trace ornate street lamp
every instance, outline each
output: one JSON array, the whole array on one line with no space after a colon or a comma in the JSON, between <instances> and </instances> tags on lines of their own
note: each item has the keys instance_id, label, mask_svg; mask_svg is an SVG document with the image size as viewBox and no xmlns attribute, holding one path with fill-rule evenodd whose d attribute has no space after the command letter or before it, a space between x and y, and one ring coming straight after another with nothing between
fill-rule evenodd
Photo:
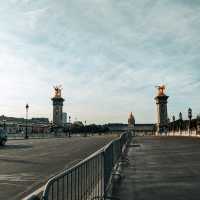
<instances>
[{"instance_id":1,"label":"ornate street lamp","mask_svg":"<svg viewBox=\"0 0 200 200\"><path fill-rule=\"evenodd\" d=\"M181 111L179 114L179 127L180 133L182 136L182 121L183 119Z\"/></svg>"},{"instance_id":2,"label":"ornate street lamp","mask_svg":"<svg viewBox=\"0 0 200 200\"><path fill-rule=\"evenodd\" d=\"M70 134L71 128L71 116L69 116L69 135L67 136L71 137L71 132Z\"/></svg>"},{"instance_id":3,"label":"ornate street lamp","mask_svg":"<svg viewBox=\"0 0 200 200\"><path fill-rule=\"evenodd\" d=\"M188 118L191 119L192 119L192 109L190 107L188 110Z\"/></svg>"},{"instance_id":4,"label":"ornate street lamp","mask_svg":"<svg viewBox=\"0 0 200 200\"><path fill-rule=\"evenodd\" d=\"M189 136L191 132L191 124L192 114L192 110L193 109L189 108L188 111L189 125Z\"/></svg>"},{"instance_id":5,"label":"ornate street lamp","mask_svg":"<svg viewBox=\"0 0 200 200\"><path fill-rule=\"evenodd\" d=\"M168 123L167 128L168 130L167 131L168 133L166 134L170 134L170 118L168 118L167 121Z\"/></svg>"},{"instance_id":6,"label":"ornate street lamp","mask_svg":"<svg viewBox=\"0 0 200 200\"><path fill-rule=\"evenodd\" d=\"M84 134L85 138L87 136L86 123L87 123L85 119L85 123L84 132L85 132Z\"/></svg>"},{"instance_id":7,"label":"ornate street lamp","mask_svg":"<svg viewBox=\"0 0 200 200\"><path fill-rule=\"evenodd\" d=\"M198 134L199 136L200 130L200 114L197 115L196 124L196 134Z\"/></svg>"},{"instance_id":8,"label":"ornate street lamp","mask_svg":"<svg viewBox=\"0 0 200 200\"><path fill-rule=\"evenodd\" d=\"M6 119L3 119L3 127L5 131L6 129Z\"/></svg>"},{"instance_id":9,"label":"ornate street lamp","mask_svg":"<svg viewBox=\"0 0 200 200\"><path fill-rule=\"evenodd\" d=\"M182 114L180 111L179 115L179 119L182 120L183 119Z\"/></svg>"},{"instance_id":10,"label":"ornate street lamp","mask_svg":"<svg viewBox=\"0 0 200 200\"><path fill-rule=\"evenodd\" d=\"M175 133L175 118L174 114L172 118L173 124L173 136Z\"/></svg>"},{"instance_id":11,"label":"ornate street lamp","mask_svg":"<svg viewBox=\"0 0 200 200\"><path fill-rule=\"evenodd\" d=\"M25 135L25 139L28 139L28 112L29 106L27 103L25 107L26 109L26 124Z\"/></svg>"}]
</instances>

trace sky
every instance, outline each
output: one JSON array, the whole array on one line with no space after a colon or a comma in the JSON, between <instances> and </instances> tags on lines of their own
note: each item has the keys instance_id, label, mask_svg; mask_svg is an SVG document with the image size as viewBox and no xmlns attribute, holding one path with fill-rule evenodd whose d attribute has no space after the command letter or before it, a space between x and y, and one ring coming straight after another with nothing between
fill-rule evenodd
<instances>
[{"instance_id":1,"label":"sky","mask_svg":"<svg viewBox=\"0 0 200 200\"><path fill-rule=\"evenodd\" d=\"M29 117L48 117L52 120L52 105L51 98L53 94L53 86L61 84L63 89L62 94L65 99L64 110L72 116L72 120L82 120L88 123L127 122L128 113L132 111L137 123L154 123L156 119L156 107L154 98L156 94L156 85L165 84L167 88L166 92L169 96L168 111L169 117L176 115L181 111L184 117L187 118L187 109L191 107L195 117L200 111L200 16L200 0L194 0L86 0L8 0L0 2L0 83L1 87L0 114L8 116L25 117L25 104L30 103Z\"/></svg>"}]
</instances>

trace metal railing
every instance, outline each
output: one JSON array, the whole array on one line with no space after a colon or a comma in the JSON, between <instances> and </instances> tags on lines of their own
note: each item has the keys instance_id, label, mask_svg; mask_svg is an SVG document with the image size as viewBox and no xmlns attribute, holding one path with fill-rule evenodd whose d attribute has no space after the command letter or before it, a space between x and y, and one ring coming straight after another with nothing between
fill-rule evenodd
<instances>
[{"instance_id":1,"label":"metal railing","mask_svg":"<svg viewBox=\"0 0 200 200\"><path fill-rule=\"evenodd\" d=\"M196 119L188 120L179 119L171 122L168 125L168 134L171 135L188 135L186 136L195 135L199 135L200 133L200 119L197 117Z\"/></svg>"},{"instance_id":2,"label":"metal railing","mask_svg":"<svg viewBox=\"0 0 200 200\"><path fill-rule=\"evenodd\" d=\"M50 179L47 183L44 191L42 196L42 200L84 200L105 199L111 180L113 170L126 146L131 137L129 133L124 133L118 138L114 140L107 145L106 146L90 156L73 167L65 171Z\"/></svg>"}]
</instances>

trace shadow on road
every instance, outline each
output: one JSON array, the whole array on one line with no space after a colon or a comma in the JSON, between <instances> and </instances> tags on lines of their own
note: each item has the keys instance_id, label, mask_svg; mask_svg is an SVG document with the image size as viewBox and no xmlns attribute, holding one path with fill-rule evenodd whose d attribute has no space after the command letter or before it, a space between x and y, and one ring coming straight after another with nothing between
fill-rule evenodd
<instances>
[{"instance_id":1,"label":"shadow on road","mask_svg":"<svg viewBox=\"0 0 200 200\"><path fill-rule=\"evenodd\" d=\"M3 162L14 163L29 164L34 164L35 165L36 164L40 165L41 163L31 161L19 159L15 159L11 158L13 159L7 158L1 158L0 156L0 162L1 162L5 161Z\"/></svg>"},{"instance_id":2,"label":"shadow on road","mask_svg":"<svg viewBox=\"0 0 200 200\"><path fill-rule=\"evenodd\" d=\"M23 149L32 148L32 145L16 144L18 145L10 144L8 144L4 146L0 146L0 150L2 149L6 150L5 149L7 150L12 149Z\"/></svg>"}]
</instances>

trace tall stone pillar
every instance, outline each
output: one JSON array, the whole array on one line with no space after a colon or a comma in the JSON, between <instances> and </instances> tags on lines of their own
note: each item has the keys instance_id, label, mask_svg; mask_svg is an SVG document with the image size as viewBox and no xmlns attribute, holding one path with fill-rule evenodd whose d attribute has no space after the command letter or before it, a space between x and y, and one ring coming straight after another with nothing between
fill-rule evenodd
<instances>
[{"instance_id":1,"label":"tall stone pillar","mask_svg":"<svg viewBox=\"0 0 200 200\"><path fill-rule=\"evenodd\" d=\"M61 88L59 86L55 86L57 87L54 87L55 93L54 97L51 99L53 103L53 125L58 128L63 126L63 119L62 121L63 113L63 106L64 98L62 98L61 93Z\"/></svg>"},{"instance_id":2,"label":"tall stone pillar","mask_svg":"<svg viewBox=\"0 0 200 200\"><path fill-rule=\"evenodd\" d=\"M168 118L167 103L168 103L167 101L169 97L170 96L168 96L164 94L165 86L158 86L158 94L155 98L157 106L157 131L156 131L158 135L163 133L167 133L168 123Z\"/></svg>"}]
</instances>

